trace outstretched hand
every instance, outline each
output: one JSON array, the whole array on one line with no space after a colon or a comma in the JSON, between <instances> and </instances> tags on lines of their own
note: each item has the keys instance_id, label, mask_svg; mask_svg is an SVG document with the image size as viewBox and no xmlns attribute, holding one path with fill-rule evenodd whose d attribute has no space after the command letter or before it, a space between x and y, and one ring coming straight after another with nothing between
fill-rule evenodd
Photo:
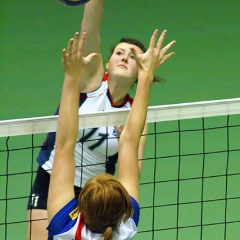
<instances>
[{"instance_id":1,"label":"outstretched hand","mask_svg":"<svg viewBox=\"0 0 240 240\"><path fill-rule=\"evenodd\" d=\"M86 38L86 32L83 32L80 37L80 41L79 38L79 34L80 33L76 32L73 38L71 38L68 44L68 49L63 49L62 52L62 63L64 70L65 74L70 76L73 77L80 77L83 71L92 59L93 57L97 56L97 53L92 53L85 57L82 55L84 43Z\"/></svg>"},{"instance_id":2,"label":"outstretched hand","mask_svg":"<svg viewBox=\"0 0 240 240\"><path fill-rule=\"evenodd\" d=\"M145 53L142 54L137 52L134 48L130 48L130 49L134 55L135 58L138 66L138 70L147 72L151 75L154 76L155 71L169 58L175 54L174 52L168 53L167 55L167 51L177 42L172 40L169 44L162 48L163 42L166 35L166 30L163 31L158 40L156 44L157 33L158 35L158 30L155 30L150 40L150 43L148 49Z\"/></svg>"}]
</instances>

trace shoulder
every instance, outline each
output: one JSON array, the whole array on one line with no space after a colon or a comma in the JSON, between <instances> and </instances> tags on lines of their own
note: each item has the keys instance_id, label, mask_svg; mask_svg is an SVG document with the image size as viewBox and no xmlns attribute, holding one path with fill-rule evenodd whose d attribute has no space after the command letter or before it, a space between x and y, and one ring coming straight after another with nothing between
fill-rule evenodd
<instances>
[{"instance_id":1,"label":"shoulder","mask_svg":"<svg viewBox=\"0 0 240 240\"><path fill-rule=\"evenodd\" d=\"M133 212L133 216L125 222L121 222L120 226L119 227L119 231L115 231L114 233L114 237L117 239L129 239L131 238L137 233L138 229L137 227L138 225L140 211L139 209L139 205L136 200L132 197L131 197Z\"/></svg>"},{"instance_id":2,"label":"shoulder","mask_svg":"<svg viewBox=\"0 0 240 240\"><path fill-rule=\"evenodd\" d=\"M78 210L78 204L75 198L74 198L59 211L52 219L47 228L49 232L49 236L54 236L58 235L62 233L68 232L70 230L74 232L78 225L78 222L80 214Z\"/></svg>"},{"instance_id":3,"label":"shoulder","mask_svg":"<svg viewBox=\"0 0 240 240\"><path fill-rule=\"evenodd\" d=\"M138 225L140 213L140 208L138 203L134 198L130 196L132 202L133 214L132 218L134 222L136 225L137 227Z\"/></svg>"}]
</instances>

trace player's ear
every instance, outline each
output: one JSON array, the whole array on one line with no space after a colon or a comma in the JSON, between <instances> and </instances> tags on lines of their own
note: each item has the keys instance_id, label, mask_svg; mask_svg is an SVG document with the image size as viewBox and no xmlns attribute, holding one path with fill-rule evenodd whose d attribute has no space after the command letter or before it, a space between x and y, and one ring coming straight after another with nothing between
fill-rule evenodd
<instances>
[{"instance_id":1,"label":"player's ear","mask_svg":"<svg viewBox=\"0 0 240 240\"><path fill-rule=\"evenodd\" d=\"M108 71L109 63L109 59L106 64L106 68Z\"/></svg>"}]
</instances>

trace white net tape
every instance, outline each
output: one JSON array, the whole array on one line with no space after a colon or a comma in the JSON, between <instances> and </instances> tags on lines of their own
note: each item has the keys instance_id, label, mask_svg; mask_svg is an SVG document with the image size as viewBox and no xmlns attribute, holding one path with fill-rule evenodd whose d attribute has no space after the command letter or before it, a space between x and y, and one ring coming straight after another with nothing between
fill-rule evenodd
<instances>
[{"instance_id":1,"label":"white net tape","mask_svg":"<svg viewBox=\"0 0 240 240\"><path fill-rule=\"evenodd\" d=\"M148 108L147 121L148 123L153 122L157 122L197 118L218 116L240 114L240 98L235 98L231 99L227 99L210 101L206 101L187 103L156 106L152 106ZM0 137L32 134L52 132L56 131L58 116L46 116L44 117L29 118L21 119L0 121ZM126 121L129 112L129 108L125 110L99 112L94 112L86 114L82 114L79 118L81 130L82 129L107 126L124 125Z\"/></svg>"}]
</instances>

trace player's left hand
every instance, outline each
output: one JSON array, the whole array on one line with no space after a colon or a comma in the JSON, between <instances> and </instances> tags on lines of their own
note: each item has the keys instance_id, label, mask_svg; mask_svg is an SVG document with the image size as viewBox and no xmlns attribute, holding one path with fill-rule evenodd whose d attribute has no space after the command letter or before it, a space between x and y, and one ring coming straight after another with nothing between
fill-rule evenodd
<instances>
[{"instance_id":1,"label":"player's left hand","mask_svg":"<svg viewBox=\"0 0 240 240\"><path fill-rule=\"evenodd\" d=\"M129 49L133 52L133 53L136 60L137 62L139 72L140 71L148 72L150 75L154 76L155 71L168 59L176 53L173 52L167 54L167 52L176 42L177 41L172 41L164 47L162 49L163 42L167 32L166 30L163 31L158 40L156 44L157 33L158 35L158 30L155 30L150 40L149 46L146 52L142 54L137 52L133 47Z\"/></svg>"},{"instance_id":2,"label":"player's left hand","mask_svg":"<svg viewBox=\"0 0 240 240\"><path fill-rule=\"evenodd\" d=\"M116 134L117 138L119 138L123 130L124 126L114 126L114 127L116 130L117 132L117 136Z\"/></svg>"}]
</instances>

